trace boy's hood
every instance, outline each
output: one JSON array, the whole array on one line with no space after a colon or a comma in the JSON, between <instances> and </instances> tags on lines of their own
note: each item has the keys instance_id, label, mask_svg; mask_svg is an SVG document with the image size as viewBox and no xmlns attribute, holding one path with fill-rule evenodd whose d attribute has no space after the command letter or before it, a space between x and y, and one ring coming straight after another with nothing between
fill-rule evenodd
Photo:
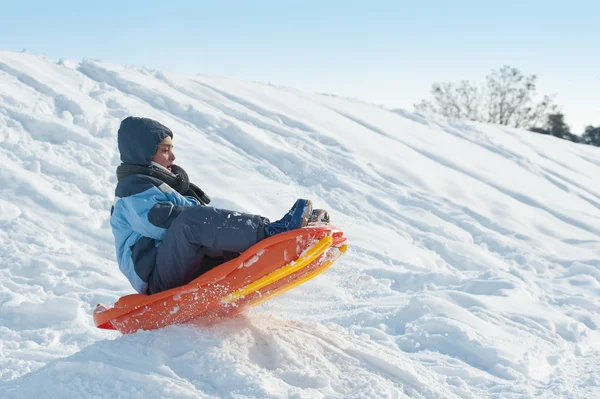
<instances>
[{"instance_id":1,"label":"boy's hood","mask_svg":"<svg viewBox=\"0 0 600 399\"><path fill-rule=\"evenodd\" d=\"M148 118L132 117L128 117L122 121L118 133L118 146L121 162L125 164L130 164L144 166L150 165L155 152L159 144L169 135L173 139L173 134L171 130L158 122Z\"/></svg>"}]
</instances>

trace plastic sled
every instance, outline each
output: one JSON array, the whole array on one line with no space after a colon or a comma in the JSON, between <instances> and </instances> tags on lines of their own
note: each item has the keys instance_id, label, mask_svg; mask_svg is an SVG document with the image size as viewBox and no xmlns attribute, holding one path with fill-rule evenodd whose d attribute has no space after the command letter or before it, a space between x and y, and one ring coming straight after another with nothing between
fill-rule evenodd
<instances>
[{"instance_id":1,"label":"plastic sled","mask_svg":"<svg viewBox=\"0 0 600 399\"><path fill-rule=\"evenodd\" d=\"M196 321L209 322L238 314L250 306L255 306L268 300L313 278L331 266L347 249L343 232L328 224L316 223L299 229L275 235L252 246L238 257L214 268L185 285L152 295L136 294L121 297L113 307L100 304L96 306L93 316L97 328L117 330L124 334L133 333L139 330L151 330L169 325Z\"/></svg>"}]
</instances>

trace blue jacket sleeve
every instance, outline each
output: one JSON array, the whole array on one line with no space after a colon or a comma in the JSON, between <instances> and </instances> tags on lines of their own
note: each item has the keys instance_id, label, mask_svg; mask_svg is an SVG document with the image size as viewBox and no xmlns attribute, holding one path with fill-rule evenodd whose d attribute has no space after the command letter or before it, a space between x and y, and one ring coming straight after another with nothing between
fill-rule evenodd
<instances>
[{"instance_id":1,"label":"blue jacket sleeve","mask_svg":"<svg viewBox=\"0 0 600 399\"><path fill-rule=\"evenodd\" d=\"M158 187L150 184L148 189L137 194L122 198L117 202L116 207L121 207L120 212L130 226L132 230L144 236L158 240L162 240L167 229L175 218L181 214L185 209L195 204L184 197L165 184Z\"/></svg>"},{"instance_id":2,"label":"blue jacket sleeve","mask_svg":"<svg viewBox=\"0 0 600 399\"><path fill-rule=\"evenodd\" d=\"M185 196L184 198L186 199L194 205L201 205L197 199L191 196Z\"/></svg>"}]
</instances>

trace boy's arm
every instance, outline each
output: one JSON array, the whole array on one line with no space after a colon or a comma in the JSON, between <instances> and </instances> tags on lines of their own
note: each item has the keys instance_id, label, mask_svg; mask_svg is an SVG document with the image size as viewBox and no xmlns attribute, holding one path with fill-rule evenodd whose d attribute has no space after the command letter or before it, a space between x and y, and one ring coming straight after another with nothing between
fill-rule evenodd
<instances>
[{"instance_id":1,"label":"boy's arm","mask_svg":"<svg viewBox=\"0 0 600 399\"><path fill-rule=\"evenodd\" d=\"M177 217L186 209L194 204L178 193L166 184L156 186L150 182L139 181L137 185L137 191L144 190L133 195L122 198L117 202L116 207L120 207L120 213L122 218L131 226L132 230L146 237L161 240L173 221Z\"/></svg>"},{"instance_id":2,"label":"boy's arm","mask_svg":"<svg viewBox=\"0 0 600 399\"><path fill-rule=\"evenodd\" d=\"M201 205L197 199L191 196L184 196L185 199L192 203L193 206L199 206Z\"/></svg>"}]
</instances>

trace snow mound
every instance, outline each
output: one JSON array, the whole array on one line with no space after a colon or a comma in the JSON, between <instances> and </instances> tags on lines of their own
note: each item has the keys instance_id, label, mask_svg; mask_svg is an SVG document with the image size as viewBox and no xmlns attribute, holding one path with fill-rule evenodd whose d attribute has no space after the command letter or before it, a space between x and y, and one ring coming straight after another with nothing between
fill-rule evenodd
<instances>
[{"instance_id":1,"label":"snow mound","mask_svg":"<svg viewBox=\"0 0 600 399\"><path fill-rule=\"evenodd\" d=\"M600 187L600 149L506 127L439 120L348 99L223 78L182 75L91 61L52 60L25 53L0 52L0 398L182 397L419 397L428 398L535 397L600 397ZM121 120L130 114L157 119L173 130L178 163L212 198L215 206L280 218L298 197L311 198L316 206L329 209L335 224L344 230L351 246L346 255L322 276L253 310L250 314L212 327L177 326L126 336L95 329L90 313L97 303L111 303L133 291L116 265L114 243L108 222L119 161L115 135Z\"/></svg>"}]
</instances>

